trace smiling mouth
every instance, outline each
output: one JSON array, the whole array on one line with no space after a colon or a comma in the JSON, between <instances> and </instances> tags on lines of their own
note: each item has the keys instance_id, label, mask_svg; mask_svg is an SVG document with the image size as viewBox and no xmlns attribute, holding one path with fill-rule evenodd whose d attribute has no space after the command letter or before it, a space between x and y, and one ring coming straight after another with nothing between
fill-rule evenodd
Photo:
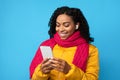
<instances>
[{"instance_id":1,"label":"smiling mouth","mask_svg":"<svg viewBox=\"0 0 120 80\"><path fill-rule=\"evenodd\" d=\"M64 33L59 33L59 35L62 37L64 37L68 34Z\"/></svg>"},{"instance_id":2,"label":"smiling mouth","mask_svg":"<svg viewBox=\"0 0 120 80\"><path fill-rule=\"evenodd\" d=\"M61 38L62 39L66 39L67 35L67 33L59 33L59 35Z\"/></svg>"},{"instance_id":3,"label":"smiling mouth","mask_svg":"<svg viewBox=\"0 0 120 80\"><path fill-rule=\"evenodd\" d=\"M58 34L61 36L66 36L66 34Z\"/></svg>"}]
</instances>

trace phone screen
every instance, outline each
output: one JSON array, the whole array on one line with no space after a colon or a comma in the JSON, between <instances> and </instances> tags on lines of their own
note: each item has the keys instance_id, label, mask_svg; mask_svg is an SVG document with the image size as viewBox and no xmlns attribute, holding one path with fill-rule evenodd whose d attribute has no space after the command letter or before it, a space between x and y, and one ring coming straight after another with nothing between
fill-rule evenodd
<instances>
[{"instance_id":1,"label":"phone screen","mask_svg":"<svg viewBox=\"0 0 120 80\"><path fill-rule=\"evenodd\" d=\"M50 46L40 46L40 49L42 53L43 59L48 58L52 58L53 57L52 52L52 50Z\"/></svg>"}]
</instances>

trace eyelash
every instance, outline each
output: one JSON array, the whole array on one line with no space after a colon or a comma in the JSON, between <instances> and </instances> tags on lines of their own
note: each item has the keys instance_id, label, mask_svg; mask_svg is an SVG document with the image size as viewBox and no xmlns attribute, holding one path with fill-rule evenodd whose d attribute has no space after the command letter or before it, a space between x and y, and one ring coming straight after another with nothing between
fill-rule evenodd
<instances>
[{"instance_id":1,"label":"eyelash","mask_svg":"<svg viewBox=\"0 0 120 80\"><path fill-rule=\"evenodd\" d=\"M57 25L56 23L56 27L57 27L61 26L59 24Z\"/></svg>"},{"instance_id":2,"label":"eyelash","mask_svg":"<svg viewBox=\"0 0 120 80\"><path fill-rule=\"evenodd\" d=\"M64 24L65 27L69 27L69 24Z\"/></svg>"},{"instance_id":3,"label":"eyelash","mask_svg":"<svg viewBox=\"0 0 120 80\"><path fill-rule=\"evenodd\" d=\"M63 26L68 27L69 27L69 24L63 24ZM56 24L56 27L59 27L60 25L61 24Z\"/></svg>"}]
</instances>

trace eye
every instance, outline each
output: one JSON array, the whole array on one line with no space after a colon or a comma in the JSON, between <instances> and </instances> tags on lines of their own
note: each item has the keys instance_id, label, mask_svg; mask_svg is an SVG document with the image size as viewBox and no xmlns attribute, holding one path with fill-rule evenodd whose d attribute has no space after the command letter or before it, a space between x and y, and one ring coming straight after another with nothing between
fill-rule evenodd
<instances>
[{"instance_id":1,"label":"eye","mask_svg":"<svg viewBox=\"0 0 120 80\"><path fill-rule=\"evenodd\" d=\"M56 23L56 27L59 27L61 25L58 23Z\"/></svg>"},{"instance_id":2,"label":"eye","mask_svg":"<svg viewBox=\"0 0 120 80\"><path fill-rule=\"evenodd\" d=\"M69 27L70 25L70 23L66 22L67 23L63 23L63 24L65 27Z\"/></svg>"}]
</instances>

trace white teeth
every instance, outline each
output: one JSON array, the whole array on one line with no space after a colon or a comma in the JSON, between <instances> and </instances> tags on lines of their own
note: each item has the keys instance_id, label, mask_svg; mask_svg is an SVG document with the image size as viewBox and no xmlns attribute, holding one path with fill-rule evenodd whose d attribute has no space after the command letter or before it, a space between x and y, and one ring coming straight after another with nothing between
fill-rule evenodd
<instances>
[{"instance_id":1,"label":"white teeth","mask_svg":"<svg viewBox=\"0 0 120 80\"><path fill-rule=\"evenodd\" d=\"M61 38L62 39L66 39L67 35L67 33L59 33L59 35Z\"/></svg>"},{"instance_id":2,"label":"white teeth","mask_svg":"<svg viewBox=\"0 0 120 80\"><path fill-rule=\"evenodd\" d=\"M65 36L67 34L60 33L62 34L58 34L61 36Z\"/></svg>"}]
</instances>

